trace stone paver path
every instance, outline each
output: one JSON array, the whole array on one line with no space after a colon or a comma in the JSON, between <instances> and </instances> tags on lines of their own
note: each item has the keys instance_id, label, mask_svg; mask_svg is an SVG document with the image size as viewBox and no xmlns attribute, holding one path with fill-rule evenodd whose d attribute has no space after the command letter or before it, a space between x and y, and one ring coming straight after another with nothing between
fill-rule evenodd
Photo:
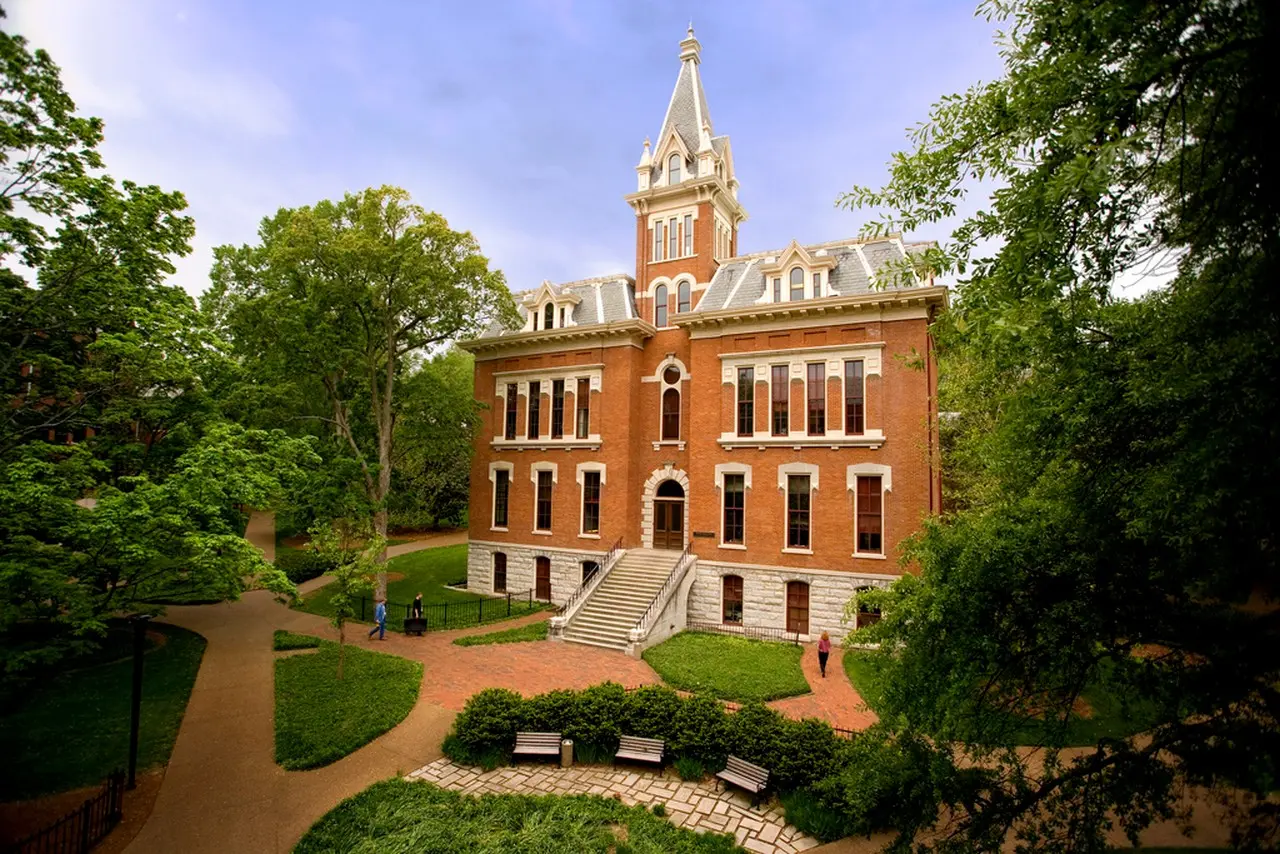
<instances>
[{"instance_id":1,"label":"stone paver path","mask_svg":"<svg viewBox=\"0 0 1280 854\"><path fill-rule=\"evenodd\" d=\"M546 765L523 765L486 772L479 768L458 765L445 758L425 765L408 775L409 779L422 780L467 794L590 794L608 797L618 794L626 805L665 803L667 818L678 826L695 831L733 833L738 843L751 852L790 854L816 847L819 842L785 823L781 806L775 803L753 808L747 795L737 790L725 790L719 782L684 782L671 772L660 774L646 770L596 766L577 766L567 769Z\"/></svg>"},{"instance_id":2,"label":"stone paver path","mask_svg":"<svg viewBox=\"0 0 1280 854\"><path fill-rule=\"evenodd\" d=\"M862 730L879 721L877 715L871 711L849 681L843 666L844 649L834 646L827 667L826 679L822 678L818 664L816 644L805 644L801 662L803 673L812 690L810 694L774 701L769 704L791 718L817 717L825 720L834 726L852 730Z\"/></svg>"}]
</instances>

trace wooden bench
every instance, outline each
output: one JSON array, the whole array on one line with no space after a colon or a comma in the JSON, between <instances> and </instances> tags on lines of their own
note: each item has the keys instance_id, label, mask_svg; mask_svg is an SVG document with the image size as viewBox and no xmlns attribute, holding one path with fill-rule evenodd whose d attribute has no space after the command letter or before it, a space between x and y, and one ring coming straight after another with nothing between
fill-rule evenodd
<instances>
[{"instance_id":1,"label":"wooden bench","mask_svg":"<svg viewBox=\"0 0 1280 854\"><path fill-rule=\"evenodd\" d=\"M522 755L548 756L559 757L561 748L561 733L517 732L513 756Z\"/></svg>"},{"instance_id":2,"label":"wooden bench","mask_svg":"<svg viewBox=\"0 0 1280 854\"><path fill-rule=\"evenodd\" d=\"M644 738L624 735L620 739L619 748L614 758L654 763L661 767L665 750L665 742L661 739Z\"/></svg>"},{"instance_id":3,"label":"wooden bench","mask_svg":"<svg viewBox=\"0 0 1280 854\"><path fill-rule=\"evenodd\" d=\"M753 805L766 788L770 773L767 769L730 755L725 768L716 774L716 777L753 793Z\"/></svg>"}]
</instances>

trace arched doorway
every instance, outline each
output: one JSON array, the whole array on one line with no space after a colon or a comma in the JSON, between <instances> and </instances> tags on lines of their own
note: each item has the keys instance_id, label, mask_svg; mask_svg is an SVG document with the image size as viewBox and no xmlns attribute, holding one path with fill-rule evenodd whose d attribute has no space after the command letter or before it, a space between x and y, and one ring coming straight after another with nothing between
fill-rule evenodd
<instances>
[{"instance_id":1,"label":"arched doorway","mask_svg":"<svg viewBox=\"0 0 1280 854\"><path fill-rule=\"evenodd\" d=\"M677 481L668 479L658 485L654 498L654 525L653 548L658 549L683 550L684 544L683 518L684 514L684 489Z\"/></svg>"}]
</instances>

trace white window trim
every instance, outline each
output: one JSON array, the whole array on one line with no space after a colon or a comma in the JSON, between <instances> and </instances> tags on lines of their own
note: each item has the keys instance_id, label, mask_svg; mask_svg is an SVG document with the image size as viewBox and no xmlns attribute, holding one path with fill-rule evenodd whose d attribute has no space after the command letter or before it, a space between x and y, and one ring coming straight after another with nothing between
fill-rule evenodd
<instances>
[{"instance_id":1,"label":"white window trim","mask_svg":"<svg viewBox=\"0 0 1280 854\"><path fill-rule=\"evenodd\" d=\"M590 539L600 539L601 535L598 531L593 533L584 532L585 510L585 473L590 472L597 472L600 476L600 494L601 510L600 527L603 528L603 499L604 489L607 479L607 467L605 463L599 462L583 462L576 465L575 476L579 489L579 538Z\"/></svg>"},{"instance_id":2,"label":"white window trim","mask_svg":"<svg viewBox=\"0 0 1280 854\"><path fill-rule=\"evenodd\" d=\"M714 470L715 484L719 497L719 547L724 549L737 550L746 550L746 514L747 492L751 489L752 479L752 467L746 464L736 463L723 463L716 465ZM724 477L729 474L742 475L744 484L743 512L744 518L742 543L726 543L724 539L724 498L725 494L724 483Z\"/></svg>"},{"instance_id":3,"label":"white window trim","mask_svg":"<svg viewBox=\"0 0 1280 854\"><path fill-rule=\"evenodd\" d=\"M794 462L778 466L778 486L783 498L782 553L811 555L814 536L814 494L819 488L819 468L817 464ZM788 478L792 476L807 476L810 480L809 536L810 544L808 548L796 548L787 545L788 529Z\"/></svg>"},{"instance_id":4,"label":"white window trim","mask_svg":"<svg viewBox=\"0 0 1280 854\"><path fill-rule=\"evenodd\" d=\"M491 487L491 511L490 518L491 524L490 531L505 532L509 531L511 511L511 487L514 481L514 464L506 461L496 461L490 463L488 468ZM508 476L507 521L507 526L496 526L496 490L497 474L499 470L506 471Z\"/></svg>"},{"instance_id":5,"label":"white window trim","mask_svg":"<svg viewBox=\"0 0 1280 854\"><path fill-rule=\"evenodd\" d=\"M659 419L657 437L654 441L655 448L665 444L677 444L683 446L685 440L684 436L683 399L683 384L691 377L681 361L673 357L664 360L658 367L653 379L659 384L659 396L658 405ZM663 420L664 416L663 399L668 389L674 389L677 393L679 401L679 428L677 437L673 439L663 438ZM668 368L673 366L679 368L680 376L675 383L668 383L663 375Z\"/></svg>"},{"instance_id":6,"label":"white window trim","mask_svg":"<svg viewBox=\"0 0 1280 854\"><path fill-rule=\"evenodd\" d=\"M555 488L558 483L558 464L553 462L538 462L530 465L530 476L533 487L533 514L532 519L534 527L532 531L533 535L551 536L554 528L554 494ZM552 530L537 529L537 504L538 472L549 471L552 476Z\"/></svg>"},{"instance_id":7,"label":"white window trim","mask_svg":"<svg viewBox=\"0 0 1280 854\"><path fill-rule=\"evenodd\" d=\"M887 560L887 504L886 493L892 492L892 469L888 465L872 463L860 463L847 466L846 473L847 491L852 492L853 504L853 556L862 559ZM858 550L857 523L857 478L861 476L878 476L882 479L881 502L881 552L864 552Z\"/></svg>"}]
</instances>

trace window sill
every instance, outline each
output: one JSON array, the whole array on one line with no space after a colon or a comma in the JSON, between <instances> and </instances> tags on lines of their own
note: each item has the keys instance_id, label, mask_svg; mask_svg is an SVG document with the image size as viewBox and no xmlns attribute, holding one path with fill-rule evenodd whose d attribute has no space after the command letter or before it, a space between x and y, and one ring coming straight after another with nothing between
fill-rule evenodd
<instances>
[{"instance_id":1,"label":"window sill","mask_svg":"<svg viewBox=\"0 0 1280 854\"><path fill-rule=\"evenodd\" d=\"M553 536L553 532L544 530L538 530L534 529L531 533L538 536Z\"/></svg>"},{"instance_id":2,"label":"window sill","mask_svg":"<svg viewBox=\"0 0 1280 854\"><path fill-rule=\"evenodd\" d=\"M743 544L721 543L717 547L721 549L746 551L747 547Z\"/></svg>"},{"instance_id":3,"label":"window sill","mask_svg":"<svg viewBox=\"0 0 1280 854\"><path fill-rule=\"evenodd\" d=\"M580 533L577 537L584 539L592 539L597 540L601 539L601 535L597 534L587 533Z\"/></svg>"},{"instance_id":4,"label":"window sill","mask_svg":"<svg viewBox=\"0 0 1280 854\"><path fill-rule=\"evenodd\" d=\"M888 558L884 553L870 553L854 552L852 555L853 558L858 559L885 560Z\"/></svg>"},{"instance_id":5,"label":"window sill","mask_svg":"<svg viewBox=\"0 0 1280 854\"><path fill-rule=\"evenodd\" d=\"M600 448L602 441L598 435L588 439L559 439L517 440L495 439L490 442L490 447L498 451L505 450L514 450L518 451L533 450L543 451L560 449L567 450L581 449L596 450Z\"/></svg>"},{"instance_id":6,"label":"window sill","mask_svg":"<svg viewBox=\"0 0 1280 854\"><path fill-rule=\"evenodd\" d=\"M814 553L812 549L805 549L799 548L785 547L780 550L784 554L792 554L811 555Z\"/></svg>"},{"instance_id":7,"label":"window sill","mask_svg":"<svg viewBox=\"0 0 1280 854\"><path fill-rule=\"evenodd\" d=\"M509 532L509 528L505 527L491 527L490 530L492 532L500 532L505 533Z\"/></svg>"},{"instance_id":8,"label":"window sill","mask_svg":"<svg viewBox=\"0 0 1280 854\"><path fill-rule=\"evenodd\" d=\"M680 451L684 451L686 446L686 442L682 440L664 440L652 442L652 448L656 451L663 447L675 447Z\"/></svg>"},{"instance_id":9,"label":"window sill","mask_svg":"<svg viewBox=\"0 0 1280 854\"><path fill-rule=\"evenodd\" d=\"M817 435L795 434L784 436L777 436L763 433L752 436L740 436L730 433L721 435L718 441L720 446L731 450L735 448L759 448L780 447L793 449L827 447L834 449L841 448L862 447L878 449L886 442L884 436L875 434L854 435L834 434Z\"/></svg>"}]
</instances>

